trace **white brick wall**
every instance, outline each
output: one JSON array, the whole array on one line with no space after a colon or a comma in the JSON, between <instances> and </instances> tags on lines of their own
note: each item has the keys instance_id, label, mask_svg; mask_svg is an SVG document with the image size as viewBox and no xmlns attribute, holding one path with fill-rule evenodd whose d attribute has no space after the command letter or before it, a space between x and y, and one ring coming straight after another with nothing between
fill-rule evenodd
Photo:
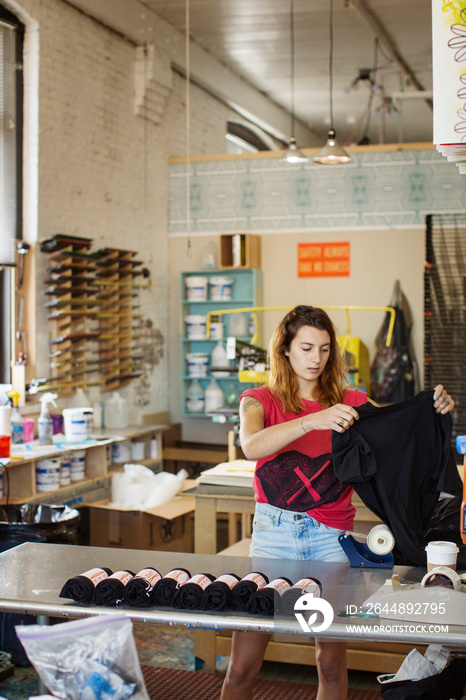
<instances>
[{"instance_id":1,"label":"white brick wall","mask_svg":"<svg viewBox=\"0 0 466 700\"><path fill-rule=\"evenodd\" d=\"M168 341L169 310L168 305L168 156L186 155L186 115L185 80L174 73L173 85L161 123L156 125L134 114L134 65L136 50L133 44L60 0L6 0L5 4L19 15L28 27L28 16L38 22L39 34L39 102L39 156L37 221L39 239L61 232L93 238L98 246L126 247L139 252L151 273L153 285L149 292L141 292L143 311L161 331L165 339L165 357L150 376L152 401L141 409L143 413L168 409L169 373L179 369L170 367ZM199 89L191 86L191 155L223 152L225 125L231 111ZM48 326L43 305L43 281L45 277L46 256L37 252L37 376L47 376L48 360ZM139 391L137 380L124 392L132 404ZM89 390L90 399L95 400L101 396L99 390ZM159 36L159 49L163 51L167 37Z\"/></svg>"}]
</instances>

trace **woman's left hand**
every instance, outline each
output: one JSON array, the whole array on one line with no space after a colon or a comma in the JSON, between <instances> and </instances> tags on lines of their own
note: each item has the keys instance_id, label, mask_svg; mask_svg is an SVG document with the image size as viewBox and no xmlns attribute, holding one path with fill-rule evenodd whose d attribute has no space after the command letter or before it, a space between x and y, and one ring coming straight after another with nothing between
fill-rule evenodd
<instances>
[{"instance_id":1,"label":"woman's left hand","mask_svg":"<svg viewBox=\"0 0 466 700\"><path fill-rule=\"evenodd\" d=\"M434 407L437 413L446 414L452 412L454 408L455 403L451 396L447 392L442 385L437 385L434 390Z\"/></svg>"}]
</instances>

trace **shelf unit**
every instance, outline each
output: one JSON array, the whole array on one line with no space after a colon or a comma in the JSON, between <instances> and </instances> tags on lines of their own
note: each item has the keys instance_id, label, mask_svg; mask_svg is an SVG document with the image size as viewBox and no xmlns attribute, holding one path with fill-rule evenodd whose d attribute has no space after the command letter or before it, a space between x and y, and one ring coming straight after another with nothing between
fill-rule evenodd
<instances>
[{"instance_id":1,"label":"shelf unit","mask_svg":"<svg viewBox=\"0 0 466 700\"><path fill-rule=\"evenodd\" d=\"M95 431L91 439L80 444L40 446L35 441L26 445L12 446L12 460L4 467L8 471L9 493L9 503L60 503L70 505L82 504L106 497L110 494L110 479L113 474L123 470L123 463L112 463L112 444L128 441L144 442L144 459L136 461L130 458L131 463L142 464L156 471L162 469L162 437L164 432L170 428L167 424L130 427L124 429ZM85 478L50 492L38 492L36 486L36 463L45 459L71 456L75 451L86 451L85 462ZM1 504L6 504L7 476L3 473L3 496L0 500ZM157 457L150 458L151 440L155 437L157 444Z\"/></svg>"},{"instance_id":2,"label":"shelf unit","mask_svg":"<svg viewBox=\"0 0 466 700\"><path fill-rule=\"evenodd\" d=\"M240 268L242 269L191 271L181 273L180 283L181 313L181 338L180 361L181 393L181 413L183 417L206 417L205 413L186 411L186 394L193 377L188 376L186 357L187 353L198 353L202 352L211 354L218 341L210 339L196 340L187 337L185 318L190 315L205 315L209 312L231 309L252 307L262 305L262 275L260 270ZM234 280L232 287L231 300L223 300L219 301L210 299L210 285L208 285L207 301L194 301L188 300L186 285L186 279L190 277L205 277L209 279L216 276L229 277ZM230 384L234 383L240 393L254 384L239 383L238 373L232 372L229 377L214 377L211 373L209 369L206 377L198 378L201 385L204 390L213 378L217 381L224 392ZM225 345L231 316L228 314L220 316L223 323L223 338ZM248 342L252 341L250 335L238 339Z\"/></svg>"},{"instance_id":3,"label":"shelf unit","mask_svg":"<svg viewBox=\"0 0 466 700\"><path fill-rule=\"evenodd\" d=\"M110 248L91 251L92 239L84 239L62 234L56 234L41 244L41 250L48 255L48 264L45 294L48 298L45 304L50 325L50 376L46 390L58 390L64 395L73 391L76 386L99 385L102 391L111 391L125 386L143 372L143 352L140 346L142 313L139 312L139 289L150 287L150 283L136 279L144 274L141 260L136 260L136 253L132 251Z\"/></svg>"}]
</instances>

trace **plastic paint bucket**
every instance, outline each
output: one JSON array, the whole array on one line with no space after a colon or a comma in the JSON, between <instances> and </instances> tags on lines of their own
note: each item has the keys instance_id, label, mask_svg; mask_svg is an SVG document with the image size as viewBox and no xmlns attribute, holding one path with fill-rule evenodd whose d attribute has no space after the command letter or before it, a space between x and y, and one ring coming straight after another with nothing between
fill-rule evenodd
<instances>
[{"instance_id":1,"label":"plastic paint bucket","mask_svg":"<svg viewBox=\"0 0 466 700\"><path fill-rule=\"evenodd\" d=\"M82 442L90 438L92 427L92 422L93 408L68 408L63 410L64 430L66 442Z\"/></svg>"},{"instance_id":2,"label":"plastic paint bucket","mask_svg":"<svg viewBox=\"0 0 466 700\"><path fill-rule=\"evenodd\" d=\"M145 448L145 443L141 441L131 442L131 459L137 461L144 460Z\"/></svg>"},{"instance_id":3,"label":"plastic paint bucket","mask_svg":"<svg viewBox=\"0 0 466 700\"><path fill-rule=\"evenodd\" d=\"M202 315L189 315L185 317L186 331L187 337L191 339L204 340L206 339L206 317Z\"/></svg>"},{"instance_id":4,"label":"plastic paint bucket","mask_svg":"<svg viewBox=\"0 0 466 700\"><path fill-rule=\"evenodd\" d=\"M188 353L186 357L188 372L188 377L206 377L209 363L210 357L208 353Z\"/></svg>"},{"instance_id":5,"label":"plastic paint bucket","mask_svg":"<svg viewBox=\"0 0 466 700\"><path fill-rule=\"evenodd\" d=\"M60 486L68 486L71 482L71 457L67 456L62 458L61 462L60 471Z\"/></svg>"},{"instance_id":6,"label":"plastic paint bucket","mask_svg":"<svg viewBox=\"0 0 466 700\"><path fill-rule=\"evenodd\" d=\"M213 276L209 278L210 292L210 299L216 301L227 300L231 300L232 296L232 287L235 279L224 276Z\"/></svg>"},{"instance_id":7,"label":"plastic paint bucket","mask_svg":"<svg viewBox=\"0 0 466 700\"><path fill-rule=\"evenodd\" d=\"M223 339L223 323L219 322L212 322L210 325L210 340L219 340Z\"/></svg>"},{"instance_id":8,"label":"plastic paint bucket","mask_svg":"<svg viewBox=\"0 0 466 700\"><path fill-rule=\"evenodd\" d=\"M207 290L208 286L207 281L207 277L199 277L194 276L190 277L186 277L185 280L187 299L189 301L207 301Z\"/></svg>"},{"instance_id":9,"label":"plastic paint bucket","mask_svg":"<svg viewBox=\"0 0 466 700\"><path fill-rule=\"evenodd\" d=\"M112 462L117 463L126 463L130 461L131 457L131 447L129 441L122 441L124 442L112 444Z\"/></svg>"},{"instance_id":10,"label":"plastic paint bucket","mask_svg":"<svg viewBox=\"0 0 466 700\"><path fill-rule=\"evenodd\" d=\"M86 452L83 450L74 452L71 457L70 468L70 476L71 482L76 482L84 480L85 476L85 460Z\"/></svg>"},{"instance_id":11,"label":"plastic paint bucket","mask_svg":"<svg viewBox=\"0 0 466 700\"><path fill-rule=\"evenodd\" d=\"M38 461L36 467L36 490L41 493L55 491L59 489L60 485L60 471L61 463L59 458L51 458Z\"/></svg>"}]
</instances>

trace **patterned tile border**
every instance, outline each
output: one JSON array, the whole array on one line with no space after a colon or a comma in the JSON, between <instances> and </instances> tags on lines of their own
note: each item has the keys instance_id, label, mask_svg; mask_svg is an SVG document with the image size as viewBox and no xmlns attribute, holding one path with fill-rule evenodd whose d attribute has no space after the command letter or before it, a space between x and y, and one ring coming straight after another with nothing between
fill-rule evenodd
<instances>
[{"instance_id":1,"label":"patterned tile border","mask_svg":"<svg viewBox=\"0 0 466 700\"><path fill-rule=\"evenodd\" d=\"M292 232L320 230L399 228L424 227L426 213L464 213L466 206L466 177L460 175L456 165L449 162L435 150L357 153L352 163L342 166L324 166L312 163L292 165L284 163L278 158L190 162L190 184L191 234L219 232ZM187 230L186 207L186 163L174 163L170 166L170 235L185 234Z\"/></svg>"}]
</instances>

